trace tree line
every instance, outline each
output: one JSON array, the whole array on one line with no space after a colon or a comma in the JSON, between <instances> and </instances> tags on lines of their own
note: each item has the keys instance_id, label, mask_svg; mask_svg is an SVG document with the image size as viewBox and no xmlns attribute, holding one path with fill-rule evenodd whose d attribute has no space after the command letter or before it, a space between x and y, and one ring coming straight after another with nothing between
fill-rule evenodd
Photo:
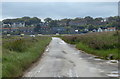
<instances>
[{"instance_id":1,"label":"tree line","mask_svg":"<svg viewBox=\"0 0 120 79\"><path fill-rule=\"evenodd\" d=\"M51 28L52 27L59 27L72 28L85 29L85 28L93 30L91 29L95 29L101 27L101 28L108 27L115 27L120 28L120 17L118 16L109 17L105 18L100 17L94 18L89 16L83 17L85 18L78 17L73 19L69 19L67 18L58 20L54 20L51 18L45 18L43 23L40 18L36 17L31 17L33 18L29 17L25 16L25 17L13 19L5 19L1 21L5 24L21 23L25 23L25 26L28 27L34 26L39 27L41 27L43 24L43 26L47 26Z\"/></svg>"}]
</instances>

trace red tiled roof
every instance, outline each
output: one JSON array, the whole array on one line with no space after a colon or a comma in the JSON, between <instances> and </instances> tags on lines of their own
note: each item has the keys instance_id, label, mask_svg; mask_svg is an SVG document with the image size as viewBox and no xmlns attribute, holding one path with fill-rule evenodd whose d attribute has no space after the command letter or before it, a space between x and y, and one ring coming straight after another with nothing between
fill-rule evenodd
<instances>
[{"instance_id":1,"label":"red tiled roof","mask_svg":"<svg viewBox=\"0 0 120 79\"><path fill-rule=\"evenodd\" d=\"M110 28L106 28L109 29L117 29L114 27L108 27Z\"/></svg>"},{"instance_id":2,"label":"red tiled roof","mask_svg":"<svg viewBox=\"0 0 120 79\"><path fill-rule=\"evenodd\" d=\"M0 28L1 29L19 29L17 28Z\"/></svg>"}]
</instances>

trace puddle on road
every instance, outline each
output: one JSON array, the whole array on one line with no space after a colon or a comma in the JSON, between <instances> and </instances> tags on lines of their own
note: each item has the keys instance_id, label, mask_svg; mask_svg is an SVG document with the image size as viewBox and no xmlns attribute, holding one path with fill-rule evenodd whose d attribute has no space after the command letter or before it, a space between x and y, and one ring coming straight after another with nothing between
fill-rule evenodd
<instances>
[{"instance_id":1,"label":"puddle on road","mask_svg":"<svg viewBox=\"0 0 120 79\"><path fill-rule=\"evenodd\" d=\"M118 60L110 60L105 63L111 64L115 64L118 63Z\"/></svg>"},{"instance_id":2,"label":"puddle on road","mask_svg":"<svg viewBox=\"0 0 120 79\"><path fill-rule=\"evenodd\" d=\"M75 69L69 69L68 73L67 73L69 77L78 77L77 73L73 70Z\"/></svg>"},{"instance_id":3,"label":"puddle on road","mask_svg":"<svg viewBox=\"0 0 120 79\"><path fill-rule=\"evenodd\" d=\"M59 44L68 44L63 41L60 41Z\"/></svg>"},{"instance_id":4,"label":"puddle on road","mask_svg":"<svg viewBox=\"0 0 120 79\"><path fill-rule=\"evenodd\" d=\"M112 71L112 72L107 74L107 76L112 77L120 77L120 75L118 71Z\"/></svg>"},{"instance_id":5,"label":"puddle on road","mask_svg":"<svg viewBox=\"0 0 120 79\"><path fill-rule=\"evenodd\" d=\"M119 77L120 75L116 74L108 74L109 77Z\"/></svg>"},{"instance_id":6,"label":"puddle on road","mask_svg":"<svg viewBox=\"0 0 120 79\"><path fill-rule=\"evenodd\" d=\"M82 58L78 58L81 60L82 60Z\"/></svg>"},{"instance_id":7,"label":"puddle on road","mask_svg":"<svg viewBox=\"0 0 120 79\"><path fill-rule=\"evenodd\" d=\"M46 51L47 53L49 50L49 48L47 48Z\"/></svg>"},{"instance_id":8,"label":"puddle on road","mask_svg":"<svg viewBox=\"0 0 120 79\"><path fill-rule=\"evenodd\" d=\"M52 37L52 40L60 39L59 38L55 37Z\"/></svg>"},{"instance_id":9,"label":"puddle on road","mask_svg":"<svg viewBox=\"0 0 120 79\"><path fill-rule=\"evenodd\" d=\"M48 52L50 48L49 44L48 46L47 46L45 51Z\"/></svg>"},{"instance_id":10,"label":"puddle on road","mask_svg":"<svg viewBox=\"0 0 120 79\"><path fill-rule=\"evenodd\" d=\"M98 60L98 61L102 59L95 59L93 60Z\"/></svg>"}]
</instances>

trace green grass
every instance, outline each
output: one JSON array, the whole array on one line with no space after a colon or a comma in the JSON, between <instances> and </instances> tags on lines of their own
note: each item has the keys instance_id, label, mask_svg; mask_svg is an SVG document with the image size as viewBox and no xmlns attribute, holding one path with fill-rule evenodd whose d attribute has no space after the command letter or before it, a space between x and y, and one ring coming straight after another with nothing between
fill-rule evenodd
<instances>
[{"instance_id":1,"label":"green grass","mask_svg":"<svg viewBox=\"0 0 120 79\"><path fill-rule=\"evenodd\" d=\"M86 52L90 54L93 54L97 56L101 56L99 57L103 59L108 59L106 58L110 55L108 54L112 54L114 57L114 59L119 59L118 53L118 49L117 48L115 49L108 49L104 50L104 49L99 50L91 48L89 46L82 43L78 43L77 45L76 43L76 48L77 48Z\"/></svg>"},{"instance_id":2,"label":"green grass","mask_svg":"<svg viewBox=\"0 0 120 79\"><path fill-rule=\"evenodd\" d=\"M86 52L92 54L99 56L100 56L100 58L108 59L106 58L109 57L110 54L112 54L114 59L120 59L118 55L118 48L120 45L118 43L118 39L119 33L117 32L104 32L100 33L93 33L85 34L70 36L62 36L61 38L65 41L71 44L75 44L77 46L75 47Z\"/></svg>"},{"instance_id":3,"label":"green grass","mask_svg":"<svg viewBox=\"0 0 120 79\"><path fill-rule=\"evenodd\" d=\"M51 39L50 37L37 37L35 38L25 38L14 40L9 39L9 41L5 40L5 42L3 39L3 58L2 56L3 61L2 72L2 77L17 77L22 76L24 71L33 63L41 56L44 51L44 50L49 43Z\"/></svg>"},{"instance_id":4,"label":"green grass","mask_svg":"<svg viewBox=\"0 0 120 79\"><path fill-rule=\"evenodd\" d=\"M2 75L2 40L0 35L0 79L1 79Z\"/></svg>"},{"instance_id":5,"label":"green grass","mask_svg":"<svg viewBox=\"0 0 120 79\"><path fill-rule=\"evenodd\" d=\"M2 75L2 46L0 46L0 79L1 79Z\"/></svg>"}]
</instances>

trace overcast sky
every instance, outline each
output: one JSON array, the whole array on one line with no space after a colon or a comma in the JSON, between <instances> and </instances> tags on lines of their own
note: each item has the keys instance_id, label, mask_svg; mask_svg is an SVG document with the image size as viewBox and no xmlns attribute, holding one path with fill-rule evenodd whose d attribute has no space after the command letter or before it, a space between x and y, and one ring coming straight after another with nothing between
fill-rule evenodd
<instances>
[{"instance_id":1,"label":"overcast sky","mask_svg":"<svg viewBox=\"0 0 120 79\"><path fill-rule=\"evenodd\" d=\"M120 1L120 0L1 0L4 2L116 2Z\"/></svg>"},{"instance_id":2,"label":"overcast sky","mask_svg":"<svg viewBox=\"0 0 120 79\"><path fill-rule=\"evenodd\" d=\"M27 16L34 17L38 17L42 19L47 18L45 17L50 17L54 19L70 18L81 17L89 16L96 17L105 17L114 16L118 15L118 7L117 2L3 2L2 5L2 18L0 19L9 18L13 18ZM8 1L10 0L5 0Z\"/></svg>"}]
</instances>

